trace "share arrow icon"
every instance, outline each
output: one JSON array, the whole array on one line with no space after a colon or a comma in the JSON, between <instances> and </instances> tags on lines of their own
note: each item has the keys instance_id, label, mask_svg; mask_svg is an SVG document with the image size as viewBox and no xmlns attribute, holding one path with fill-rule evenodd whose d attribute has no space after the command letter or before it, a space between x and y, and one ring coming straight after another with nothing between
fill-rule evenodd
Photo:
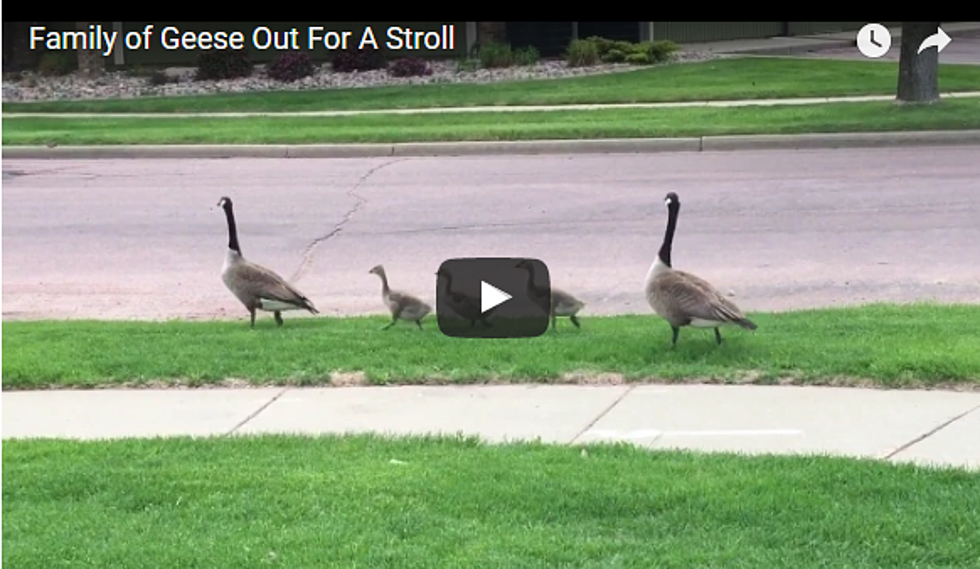
<instances>
[{"instance_id":1,"label":"share arrow icon","mask_svg":"<svg viewBox=\"0 0 980 569\"><path fill-rule=\"evenodd\" d=\"M936 47L939 53L951 42L951 38L939 27L937 33L928 36L919 46L917 54L921 54L926 49L932 47Z\"/></svg>"}]
</instances>

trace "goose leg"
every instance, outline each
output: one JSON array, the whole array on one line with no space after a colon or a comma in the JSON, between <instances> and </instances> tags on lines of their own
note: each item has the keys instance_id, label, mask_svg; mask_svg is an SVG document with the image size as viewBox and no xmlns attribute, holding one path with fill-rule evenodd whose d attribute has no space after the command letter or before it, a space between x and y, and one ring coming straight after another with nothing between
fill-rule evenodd
<instances>
[{"instance_id":1,"label":"goose leg","mask_svg":"<svg viewBox=\"0 0 980 569\"><path fill-rule=\"evenodd\" d=\"M419 330L423 330L421 322L421 320L416 320L416 324Z\"/></svg>"},{"instance_id":2,"label":"goose leg","mask_svg":"<svg viewBox=\"0 0 980 569\"><path fill-rule=\"evenodd\" d=\"M551 326L553 331L556 330L556 316L553 312L551 315Z\"/></svg>"},{"instance_id":3,"label":"goose leg","mask_svg":"<svg viewBox=\"0 0 980 569\"><path fill-rule=\"evenodd\" d=\"M575 315L571 315L573 316L570 316L570 321L577 327L575 328L580 328L580 323Z\"/></svg>"},{"instance_id":4,"label":"goose leg","mask_svg":"<svg viewBox=\"0 0 980 569\"><path fill-rule=\"evenodd\" d=\"M275 311L274 314L275 320L277 324L277 326L282 326L283 324L283 320L280 311Z\"/></svg>"},{"instance_id":5,"label":"goose leg","mask_svg":"<svg viewBox=\"0 0 980 569\"><path fill-rule=\"evenodd\" d=\"M679 328L674 326L671 326L672 330L672 347L675 347L677 343L679 334Z\"/></svg>"},{"instance_id":6,"label":"goose leg","mask_svg":"<svg viewBox=\"0 0 980 569\"><path fill-rule=\"evenodd\" d=\"M254 329L255 323L256 314L256 310L255 307L250 307L248 308L250 315L250 327Z\"/></svg>"},{"instance_id":7,"label":"goose leg","mask_svg":"<svg viewBox=\"0 0 980 569\"><path fill-rule=\"evenodd\" d=\"M722 337L720 333L719 328L715 327L717 328L714 328L715 336L716 340L719 345L722 343Z\"/></svg>"},{"instance_id":8,"label":"goose leg","mask_svg":"<svg viewBox=\"0 0 980 569\"><path fill-rule=\"evenodd\" d=\"M393 318L391 322L382 327L381 330L386 330L392 327L396 322L396 318Z\"/></svg>"}]
</instances>

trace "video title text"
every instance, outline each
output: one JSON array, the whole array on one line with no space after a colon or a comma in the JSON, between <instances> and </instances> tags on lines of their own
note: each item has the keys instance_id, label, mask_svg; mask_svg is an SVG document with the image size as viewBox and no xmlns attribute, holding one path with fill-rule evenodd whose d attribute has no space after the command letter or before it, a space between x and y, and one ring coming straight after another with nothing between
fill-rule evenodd
<instances>
[{"instance_id":1,"label":"video title text","mask_svg":"<svg viewBox=\"0 0 980 569\"><path fill-rule=\"evenodd\" d=\"M51 31L42 26L31 26L30 49L45 48L49 50L98 50L105 56L111 55L115 49L144 50L158 46L166 50L242 50L249 46L260 51L271 50L378 50L383 46L390 50L401 51L447 51L455 49L455 25L445 24L437 30L421 31L408 27L390 26L378 31L367 25L361 32L329 30L323 26L309 26L304 29L274 30L266 26L259 26L247 34L241 31L201 31L181 30L175 26L166 26L157 31L153 24L146 25L143 30L122 33L92 24L88 30L64 31Z\"/></svg>"}]
</instances>

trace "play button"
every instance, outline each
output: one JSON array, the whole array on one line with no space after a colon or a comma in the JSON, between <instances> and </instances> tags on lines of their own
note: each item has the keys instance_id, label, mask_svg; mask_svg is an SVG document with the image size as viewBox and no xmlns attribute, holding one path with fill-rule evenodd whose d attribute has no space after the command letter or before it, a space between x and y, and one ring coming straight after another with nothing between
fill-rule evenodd
<instances>
[{"instance_id":1,"label":"play button","mask_svg":"<svg viewBox=\"0 0 980 569\"><path fill-rule=\"evenodd\" d=\"M481 313L485 313L489 310L512 298L511 295L481 280Z\"/></svg>"},{"instance_id":2,"label":"play button","mask_svg":"<svg viewBox=\"0 0 980 569\"><path fill-rule=\"evenodd\" d=\"M447 336L466 338L518 338L539 336L547 331L549 325L550 277L547 266L538 259L512 258L457 258L444 261L437 270L436 315L440 331Z\"/></svg>"}]
</instances>

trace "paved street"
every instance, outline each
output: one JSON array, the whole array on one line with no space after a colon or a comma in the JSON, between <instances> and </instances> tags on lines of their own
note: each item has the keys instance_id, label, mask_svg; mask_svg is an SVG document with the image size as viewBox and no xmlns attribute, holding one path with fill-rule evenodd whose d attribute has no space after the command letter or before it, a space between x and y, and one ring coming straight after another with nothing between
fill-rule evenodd
<instances>
[{"instance_id":1,"label":"paved street","mask_svg":"<svg viewBox=\"0 0 980 569\"><path fill-rule=\"evenodd\" d=\"M975 189L980 170L975 147L894 148L595 155L491 156L427 158L29 161L3 160L4 320L31 318L247 318L218 276L228 240L223 212L214 206L222 195L234 197L244 255L293 279L328 316L382 311L379 280L367 270L382 262L393 285L433 299L436 269L442 260L456 256L535 256L549 264L554 285L568 288L589 302L584 315L650 311L642 297L642 281L662 238L665 222L664 193L676 190L683 203L674 253L676 267L697 272L728 293L747 311L769 310L922 299L968 302L980 301L980 193Z\"/></svg>"}]
</instances>

